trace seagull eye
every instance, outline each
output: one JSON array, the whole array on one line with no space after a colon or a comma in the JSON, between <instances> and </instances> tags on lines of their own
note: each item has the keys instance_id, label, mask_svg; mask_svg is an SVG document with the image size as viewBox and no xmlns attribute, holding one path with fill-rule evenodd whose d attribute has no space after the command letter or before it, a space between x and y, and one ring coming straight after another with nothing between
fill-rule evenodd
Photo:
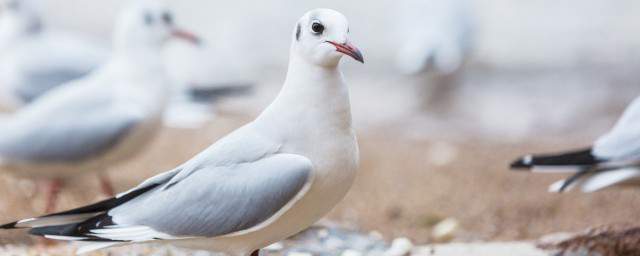
<instances>
[{"instance_id":1,"label":"seagull eye","mask_svg":"<svg viewBox=\"0 0 640 256\"><path fill-rule=\"evenodd\" d=\"M145 13L144 17L144 21L146 25L152 25L154 22L154 18L152 14L150 13Z\"/></svg>"},{"instance_id":2,"label":"seagull eye","mask_svg":"<svg viewBox=\"0 0 640 256\"><path fill-rule=\"evenodd\" d=\"M174 20L172 15L170 14L172 13L164 12L162 15L162 20L163 20L165 24L169 25L173 25Z\"/></svg>"},{"instance_id":3,"label":"seagull eye","mask_svg":"<svg viewBox=\"0 0 640 256\"><path fill-rule=\"evenodd\" d=\"M311 28L314 34L322 34L325 28L321 23L317 22L313 22Z\"/></svg>"}]
</instances>

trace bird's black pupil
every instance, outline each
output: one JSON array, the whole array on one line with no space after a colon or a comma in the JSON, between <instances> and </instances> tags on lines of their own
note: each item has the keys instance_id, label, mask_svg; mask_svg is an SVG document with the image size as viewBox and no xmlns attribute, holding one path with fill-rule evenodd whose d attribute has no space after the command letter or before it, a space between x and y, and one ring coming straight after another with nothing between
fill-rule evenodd
<instances>
[{"instance_id":1,"label":"bird's black pupil","mask_svg":"<svg viewBox=\"0 0 640 256\"><path fill-rule=\"evenodd\" d=\"M173 17L170 13L166 12L164 14L163 12L162 18L165 23L169 25L172 25L173 23Z\"/></svg>"},{"instance_id":2,"label":"bird's black pupil","mask_svg":"<svg viewBox=\"0 0 640 256\"><path fill-rule=\"evenodd\" d=\"M316 22L312 24L312 30L314 33L321 34L324 30L325 29L323 25L319 23Z\"/></svg>"}]
</instances>

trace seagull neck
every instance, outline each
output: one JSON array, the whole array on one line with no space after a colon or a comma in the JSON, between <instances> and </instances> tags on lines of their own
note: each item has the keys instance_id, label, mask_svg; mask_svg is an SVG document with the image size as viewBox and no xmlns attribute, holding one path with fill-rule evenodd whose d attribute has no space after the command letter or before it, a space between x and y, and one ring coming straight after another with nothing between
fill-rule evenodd
<instances>
[{"instance_id":1,"label":"seagull neck","mask_svg":"<svg viewBox=\"0 0 640 256\"><path fill-rule=\"evenodd\" d=\"M327 89L332 90L344 85L342 74L337 65L322 66L314 64L303 58L292 54L292 56L288 68L287 75L284 86L283 91L289 90L290 91L316 89ZM325 86L316 85L317 83L321 84L325 84Z\"/></svg>"},{"instance_id":2,"label":"seagull neck","mask_svg":"<svg viewBox=\"0 0 640 256\"><path fill-rule=\"evenodd\" d=\"M117 47L113 55L118 59L130 65L134 65L138 68L145 67L149 67L155 70L162 68L163 63L162 58L162 54L160 49L153 48L139 47Z\"/></svg>"},{"instance_id":3,"label":"seagull neck","mask_svg":"<svg viewBox=\"0 0 640 256\"><path fill-rule=\"evenodd\" d=\"M125 83L121 82L115 83L116 91L121 99L130 100L146 104L151 108L156 108L158 104L162 104L168 96L169 88L166 76L165 67L160 52L148 50L134 51L128 51L116 50L110 66L113 72L116 72L121 79L124 79Z\"/></svg>"},{"instance_id":4,"label":"seagull neck","mask_svg":"<svg viewBox=\"0 0 640 256\"><path fill-rule=\"evenodd\" d=\"M298 131L316 130L321 127L331 128L329 130L338 130L351 132L351 113L348 89L344 82L342 74L337 66L325 67L312 64L301 58L292 57L289 66L285 82L279 94L269 107L265 110L261 116L272 121L277 120L281 122L280 127L295 126Z\"/></svg>"}]
</instances>

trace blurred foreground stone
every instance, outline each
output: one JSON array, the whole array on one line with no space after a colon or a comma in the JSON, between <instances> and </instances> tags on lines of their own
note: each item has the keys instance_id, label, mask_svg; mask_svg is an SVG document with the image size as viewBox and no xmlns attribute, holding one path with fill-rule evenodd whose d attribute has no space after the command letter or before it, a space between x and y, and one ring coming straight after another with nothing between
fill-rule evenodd
<instances>
[{"instance_id":1,"label":"blurred foreground stone","mask_svg":"<svg viewBox=\"0 0 640 256\"><path fill-rule=\"evenodd\" d=\"M581 233L573 235L567 235L565 234L541 239L538 246L543 249L554 251L556 256L631 256L640 255L640 226L621 224L619 225L613 225L594 228L589 229Z\"/></svg>"}]
</instances>

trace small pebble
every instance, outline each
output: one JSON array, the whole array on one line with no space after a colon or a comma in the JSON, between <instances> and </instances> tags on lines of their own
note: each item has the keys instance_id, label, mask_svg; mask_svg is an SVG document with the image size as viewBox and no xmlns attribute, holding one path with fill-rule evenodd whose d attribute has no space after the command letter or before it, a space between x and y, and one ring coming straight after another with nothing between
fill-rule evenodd
<instances>
[{"instance_id":1,"label":"small pebble","mask_svg":"<svg viewBox=\"0 0 640 256\"><path fill-rule=\"evenodd\" d=\"M397 238L393 240L391 247L386 251L385 251L383 255L386 256L402 256L409 255L413 247L413 243L407 238L403 237L399 238Z\"/></svg>"},{"instance_id":2,"label":"small pebble","mask_svg":"<svg viewBox=\"0 0 640 256\"><path fill-rule=\"evenodd\" d=\"M458 154L458 150L455 145L446 142L437 142L431 145L427 153L428 154L428 158L431 163L436 166L444 166L449 164L455 160Z\"/></svg>"},{"instance_id":3,"label":"small pebble","mask_svg":"<svg viewBox=\"0 0 640 256\"><path fill-rule=\"evenodd\" d=\"M434 226L432 233L432 237L435 241L440 242L446 242L451 240L454 238L455 234L459 227L459 224L457 220L453 218L448 218L443 220Z\"/></svg>"},{"instance_id":4,"label":"small pebble","mask_svg":"<svg viewBox=\"0 0 640 256\"><path fill-rule=\"evenodd\" d=\"M341 255L342 256L360 256L364 255L360 252L355 250L348 249L348 250L343 251Z\"/></svg>"},{"instance_id":5,"label":"small pebble","mask_svg":"<svg viewBox=\"0 0 640 256\"><path fill-rule=\"evenodd\" d=\"M329 235L329 231L326 229L319 229L317 233L318 237L322 239L328 237Z\"/></svg>"},{"instance_id":6,"label":"small pebble","mask_svg":"<svg viewBox=\"0 0 640 256\"><path fill-rule=\"evenodd\" d=\"M278 242L276 242L264 248L265 250L270 251L281 251L284 247L284 245L282 243Z\"/></svg>"},{"instance_id":7,"label":"small pebble","mask_svg":"<svg viewBox=\"0 0 640 256\"><path fill-rule=\"evenodd\" d=\"M369 232L369 237L370 237L377 240L381 240L383 239L383 235L378 231L374 230L374 231Z\"/></svg>"}]
</instances>

